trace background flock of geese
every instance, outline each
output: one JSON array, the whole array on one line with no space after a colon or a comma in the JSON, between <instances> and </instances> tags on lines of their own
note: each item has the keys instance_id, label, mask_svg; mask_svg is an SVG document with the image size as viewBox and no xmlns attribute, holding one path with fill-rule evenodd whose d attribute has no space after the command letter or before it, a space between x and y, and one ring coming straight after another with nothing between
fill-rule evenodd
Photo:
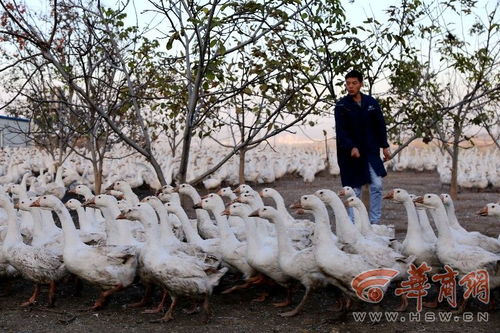
<instances>
[{"instance_id":1,"label":"background flock of geese","mask_svg":"<svg viewBox=\"0 0 500 333\"><path fill-rule=\"evenodd\" d=\"M462 227L456 217L452 199L447 195L426 194L416 198L402 189L395 189L386 194L385 199L402 203L407 214L406 236L402 242L395 240L393 226L369 224L367 210L351 188L345 187L338 194L326 188L302 197L290 207L300 214L311 213L312 219L298 219L289 213L281 193L270 187L258 193L245 183L232 190L228 187L201 197L195 188L188 184L159 187L156 194L139 200L128 180L118 180L109 185L106 194L94 195L87 184L71 186L70 192L78 195L82 200L61 201L67 191L63 168L59 168L53 181L47 182L44 171L40 166L38 178L26 172L19 179L12 179L17 174L10 169L4 177L19 181L6 183L0 188L0 277L4 280L20 277L35 283L33 295L21 306L28 306L36 302L42 285L49 285L48 304L54 306L57 283L69 276L86 281L100 288L101 292L91 309L95 310L104 306L109 296L139 280L145 287L144 299L131 306L145 305L154 285L163 288L162 302L148 313L162 313L169 296L172 301L161 321L171 321L179 296L203 300L204 320L210 318L209 298L214 288L227 272L240 274L242 282L224 290L222 294L264 283L282 286L286 293L284 300L274 306L285 307L291 305L294 286L303 285L305 292L299 304L280 316L293 316L300 312L311 291L329 284L338 288L342 295L338 300L339 308L347 310L357 295L351 284L354 277L365 271L380 268L390 268L399 272L392 281L397 283L407 278L410 264L419 265L424 262L436 273L446 264L459 271L459 277L479 269L488 270L491 290L500 286L500 240L475 232L470 232ZM500 217L500 203L489 203L477 213ZM196 218L190 219L186 211L185 202L194 203ZM355 223L350 222L346 207L354 208ZM274 207L264 206L263 197L273 198ZM398 310L405 310L409 302L403 296ZM10 168L21 165L17 173L26 171L26 165L11 163ZM438 234L431 227L427 214L431 215ZM331 220L327 209L332 209L335 219ZM466 299L460 305L459 310L464 311ZM265 292L256 299L265 301ZM427 306L436 306L436 302L428 302ZM182 200L181 196L187 196L191 200Z\"/></svg>"},{"instance_id":2,"label":"background flock of geese","mask_svg":"<svg viewBox=\"0 0 500 333\"><path fill-rule=\"evenodd\" d=\"M93 168L90 161L77 154L71 154L57 169L52 158L47 153L33 147L25 148L4 148L0 153L0 184L20 183L24 174L29 171L40 175L28 183L30 191L37 194L46 193L47 187L57 187L61 189L76 184L83 184L94 190ZM306 182L313 182L317 173L324 170L333 175L338 175L339 171L334 148L330 147L326 154L324 145L311 144L299 146L281 145L272 149L268 146L248 151L245 156L245 169L244 178L246 182L271 184L276 180L288 174L298 175ZM458 185L464 188L473 188L500 187L500 150L493 145L481 148L475 147L461 152L458 169ZM145 183L157 191L161 186L151 165L141 156L132 153L128 147L118 144L113 149L113 155L104 161L103 176L106 188L118 180L125 180L134 188ZM441 152L437 147L428 145L424 147L410 146L401 152L392 160L386 163L388 170L437 170L442 184L449 184L451 179L451 160L448 154ZM193 146L188 170L187 183L196 178L214 166L228 152L224 149L211 146ZM209 190L220 188L222 183L234 186L239 185L239 156L233 156L217 171L203 180L204 187ZM169 150L161 148L168 145L159 145L156 152L157 159L162 168L167 183L171 184L180 164L179 156L173 156ZM89 153L83 150L78 153L84 156Z\"/></svg>"}]
</instances>

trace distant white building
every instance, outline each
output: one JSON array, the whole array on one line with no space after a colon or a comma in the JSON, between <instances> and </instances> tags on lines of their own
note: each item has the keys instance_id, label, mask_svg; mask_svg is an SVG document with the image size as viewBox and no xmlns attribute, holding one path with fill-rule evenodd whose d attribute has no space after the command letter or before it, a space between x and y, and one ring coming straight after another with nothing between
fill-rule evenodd
<instances>
[{"instance_id":1,"label":"distant white building","mask_svg":"<svg viewBox=\"0 0 500 333\"><path fill-rule=\"evenodd\" d=\"M27 135L29 131L30 125L30 121L29 119L0 115L0 147L4 147L27 146L29 142Z\"/></svg>"}]
</instances>

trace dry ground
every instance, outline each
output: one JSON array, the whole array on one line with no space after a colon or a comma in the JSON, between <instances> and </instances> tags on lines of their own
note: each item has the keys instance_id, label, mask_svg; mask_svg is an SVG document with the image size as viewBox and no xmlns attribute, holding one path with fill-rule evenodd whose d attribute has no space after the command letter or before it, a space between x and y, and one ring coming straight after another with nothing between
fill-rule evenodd
<instances>
[{"instance_id":1,"label":"dry ground","mask_svg":"<svg viewBox=\"0 0 500 333\"><path fill-rule=\"evenodd\" d=\"M92 305L97 295L97 290L89 285L85 285L82 297L75 297L71 295L73 288L70 284L62 285L59 290L55 308L49 309L44 306L47 300L45 290L41 295L40 304L29 308L20 308L19 304L30 296L32 288L28 282L21 280L14 281L9 295L0 297L0 332L158 332L162 331L181 332L382 332L415 332L419 331L434 332L483 332L500 331L500 321L499 306L488 314L488 321L479 322L475 318L471 323L464 322L463 317L453 317L452 323L434 322L426 322L422 319L417 322L409 322L408 313L402 315L405 320L399 318L395 324L384 320L378 323L373 323L367 319L362 323L356 322L351 312L341 317L328 309L335 303L336 292L331 287L315 292L305 307L303 312L294 318L283 318L277 315L281 310L274 308L271 303L282 299L283 293L280 289L272 290L269 299L263 303L250 302L262 288L255 288L228 295L220 295L220 289L234 283L234 277L228 276L223 279L221 287L216 290L211 300L213 312L209 325L202 325L200 314L186 315L180 309L189 304L181 303L172 322L162 324L149 322L160 315L142 314L140 309L125 308L125 304L136 301L142 293L142 286L135 285L113 297L106 309L96 312L80 311ZM500 197L500 192L491 189L479 192L467 190L461 191L456 207L458 217L463 226L469 230L478 230L490 236L497 236L500 232L500 221L490 218L482 218L475 216L474 212L488 202L497 201ZM437 174L433 172L392 172L385 178L384 187L388 190L395 187L401 187L417 194L445 192L447 188L442 188ZM301 196L322 188L340 189L340 182L338 178L325 175L319 175L312 184L304 184L300 178L290 176L276 182L273 186L283 194L287 205L296 200ZM394 203L386 202L383 209L383 223L396 224L398 238L404 237L406 218L403 207ZM379 308L364 304L357 305L357 311L390 311L396 307L398 300L390 290ZM474 303L467 309L475 316L486 309ZM447 305L440 305L439 309L429 310L434 313L451 310ZM303 291L299 289L294 298L294 306L299 301ZM411 301L409 311L415 311L415 303ZM155 303L159 300L159 290L155 296Z\"/></svg>"}]
</instances>

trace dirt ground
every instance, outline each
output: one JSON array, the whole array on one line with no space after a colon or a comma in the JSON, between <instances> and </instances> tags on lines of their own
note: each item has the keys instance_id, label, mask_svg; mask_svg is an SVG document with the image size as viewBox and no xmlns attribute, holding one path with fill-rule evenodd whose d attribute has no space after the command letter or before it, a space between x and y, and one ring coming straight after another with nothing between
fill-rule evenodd
<instances>
[{"instance_id":1,"label":"dirt ground","mask_svg":"<svg viewBox=\"0 0 500 333\"><path fill-rule=\"evenodd\" d=\"M278 314L284 310L273 307L271 303L282 300L285 294L278 288L272 289L269 298L263 303L251 302L265 287L257 287L227 295L220 294L220 290L236 282L235 276L225 276L211 299L213 315L207 325L201 324L202 314L187 315L181 309L190 305L186 301L180 302L173 321L168 323L154 323L150 321L160 318L159 314L143 314L141 309L132 309L124 306L139 299L143 290L139 283L112 297L107 307L100 311L87 311L98 295L97 289L89 285L84 285L83 295L79 297L72 296L73 286L68 283L60 286L54 308L46 308L47 296L45 288L36 306L20 309L19 304L29 298L32 292L31 284L22 280L13 281L9 295L0 295L0 332L158 332L162 331L179 332L384 332L458 332L483 332L500 331L499 295L496 295L497 308L487 313L484 307L474 302L466 309L469 313L462 316L453 316L450 323L439 319L438 315L453 310L443 302L436 310L424 309L419 320L408 313L415 312L415 300L410 300L409 312L400 314L395 323L383 318L379 322L365 318L364 322L356 321L352 312L341 315L328 309L334 305L337 294L333 287L315 291L302 312L294 318L282 318ZM497 237L500 232L500 221L490 217L478 217L473 213L485 204L500 199L499 189L479 191L461 190L456 206L458 219L466 229L480 231L487 235ZM438 175L433 172L391 172L384 180L385 190L400 187L417 194L446 192L446 188L441 187ZM323 174L317 176L313 183L305 185L299 177L288 176L272 185L284 195L286 203L290 204L301 196L323 188L338 190L340 186L340 179ZM384 201L383 214L383 223L396 225L397 237L403 239L406 226L406 216L402 205ZM371 311L384 312L392 311L400 301L390 289L380 306L358 303L354 311L367 313ZM293 306L297 305L304 291L298 289L293 300ZM159 301L161 291L155 290L154 305ZM0 293L4 293L4 286L0 286ZM258 189L268 186L254 186Z\"/></svg>"}]
</instances>

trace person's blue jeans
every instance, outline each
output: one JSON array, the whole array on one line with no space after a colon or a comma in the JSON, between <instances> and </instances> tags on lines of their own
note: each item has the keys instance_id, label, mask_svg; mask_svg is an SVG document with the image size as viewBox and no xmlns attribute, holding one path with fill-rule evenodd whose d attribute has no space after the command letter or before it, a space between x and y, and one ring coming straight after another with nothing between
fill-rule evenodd
<instances>
[{"instance_id":1,"label":"person's blue jeans","mask_svg":"<svg viewBox=\"0 0 500 333\"><path fill-rule=\"evenodd\" d=\"M371 165L369 163L369 169L371 181L369 189L370 191L370 198L369 219L372 224L378 224L381 218L382 202L382 193L383 189L382 184L382 177L378 176L375 172ZM353 189L359 199L361 195L361 187L355 187ZM352 221L354 221L352 207L347 210Z\"/></svg>"}]
</instances>

